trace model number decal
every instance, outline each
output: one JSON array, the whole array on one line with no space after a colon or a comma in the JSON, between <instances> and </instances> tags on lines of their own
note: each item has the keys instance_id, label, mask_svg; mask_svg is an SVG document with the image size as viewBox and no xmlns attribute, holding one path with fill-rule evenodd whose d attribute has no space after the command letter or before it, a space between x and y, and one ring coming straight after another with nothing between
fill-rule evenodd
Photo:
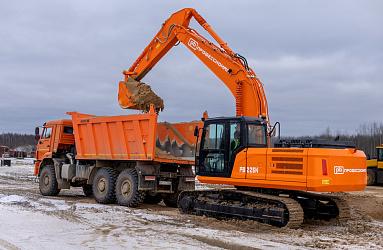
<instances>
[{"instance_id":1,"label":"model number decal","mask_svg":"<svg viewBox=\"0 0 383 250\"><path fill-rule=\"evenodd\" d=\"M239 172L241 173L245 173L258 174L259 172L259 167L245 167L243 166L239 168Z\"/></svg>"}]
</instances>

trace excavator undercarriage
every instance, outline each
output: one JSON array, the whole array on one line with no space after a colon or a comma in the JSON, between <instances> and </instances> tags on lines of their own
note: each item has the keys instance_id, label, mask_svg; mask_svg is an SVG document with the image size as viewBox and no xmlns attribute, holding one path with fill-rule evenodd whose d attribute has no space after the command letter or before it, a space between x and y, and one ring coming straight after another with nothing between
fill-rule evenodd
<instances>
[{"instance_id":1,"label":"excavator undercarriage","mask_svg":"<svg viewBox=\"0 0 383 250\"><path fill-rule=\"evenodd\" d=\"M286 192L286 190L255 189L239 187L235 189L209 190L182 192L178 201L180 213L214 217L224 219L228 219L253 220L274 226L280 227L299 228L305 219L318 220L328 220L335 219L340 223L347 221L350 216L350 210L346 201L340 197L333 195L329 195L295 191Z\"/></svg>"}]
</instances>

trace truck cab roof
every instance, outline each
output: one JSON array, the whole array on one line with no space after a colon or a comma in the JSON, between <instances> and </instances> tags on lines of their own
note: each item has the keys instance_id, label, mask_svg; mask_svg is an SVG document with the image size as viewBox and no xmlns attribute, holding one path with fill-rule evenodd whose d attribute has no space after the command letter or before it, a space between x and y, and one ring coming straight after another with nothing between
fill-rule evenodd
<instances>
[{"instance_id":1,"label":"truck cab roof","mask_svg":"<svg viewBox=\"0 0 383 250\"><path fill-rule=\"evenodd\" d=\"M44 126L55 125L63 125L72 126L72 120L66 119L62 119L58 120L52 120L45 123L44 122Z\"/></svg>"}]
</instances>

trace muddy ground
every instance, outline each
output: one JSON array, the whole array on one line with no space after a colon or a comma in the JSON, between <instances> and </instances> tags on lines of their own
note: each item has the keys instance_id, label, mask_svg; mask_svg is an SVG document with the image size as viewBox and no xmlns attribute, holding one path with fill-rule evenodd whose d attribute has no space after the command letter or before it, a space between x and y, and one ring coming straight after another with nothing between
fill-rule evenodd
<instances>
[{"instance_id":1,"label":"muddy ground","mask_svg":"<svg viewBox=\"0 0 383 250\"><path fill-rule=\"evenodd\" d=\"M262 225L256 222L224 221L209 218L186 215L180 215L176 209L166 207L162 204L156 205L144 205L138 209L134 209L112 205L101 205L83 195L81 189L63 190L58 197L44 197L39 194L38 184L34 182L32 162L22 161L13 161L13 167L0 167L0 249L65 249L74 248L78 249L103 248L124 249L128 248L151 249L176 248L189 249L270 249L281 248L285 249L328 248L350 249L383 248L383 187L370 187L364 192L343 194L351 204L352 210L352 219L344 225L338 225L336 221L305 222L301 229L283 229Z\"/></svg>"}]
</instances>

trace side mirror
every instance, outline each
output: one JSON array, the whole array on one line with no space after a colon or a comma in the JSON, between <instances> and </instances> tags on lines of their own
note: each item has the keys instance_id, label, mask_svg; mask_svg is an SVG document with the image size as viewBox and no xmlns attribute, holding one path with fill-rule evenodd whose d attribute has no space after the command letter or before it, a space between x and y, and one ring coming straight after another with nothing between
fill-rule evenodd
<instances>
[{"instance_id":1,"label":"side mirror","mask_svg":"<svg viewBox=\"0 0 383 250\"><path fill-rule=\"evenodd\" d=\"M276 135L276 131L274 127L270 132L269 135L270 137L274 137Z\"/></svg>"},{"instance_id":2,"label":"side mirror","mask_svg":"<svg viewBox=\"0 0 383 250\"><path fill-rule=\"evenodd\" d=\"M40 131L39 127L36 127L35 130L35 139L37 142L40 138Z\"/></svg>"},{"instance_id":3,"label":"side mirror","mask_svg":"<svg viewBox=\"0 0 383 250\"><path fill-rule=\"evenodd\" d=\"M280 139L280 123L278 122L276 122L273 127L268 134L270 138L271 137L274 137L276 134L276 129L278 125L278 139Z\"/></svg>"},{"instance_id":4,"label":"side mirror","mask_svg":"<svg viewBox=\"0 0 383 250\"><path fill-rule=\"evenodd\" d=\"M199 130L198 126L195 126L194 132L194 136L197 137L199 136Z\"/></svg>"}]
</instances>

